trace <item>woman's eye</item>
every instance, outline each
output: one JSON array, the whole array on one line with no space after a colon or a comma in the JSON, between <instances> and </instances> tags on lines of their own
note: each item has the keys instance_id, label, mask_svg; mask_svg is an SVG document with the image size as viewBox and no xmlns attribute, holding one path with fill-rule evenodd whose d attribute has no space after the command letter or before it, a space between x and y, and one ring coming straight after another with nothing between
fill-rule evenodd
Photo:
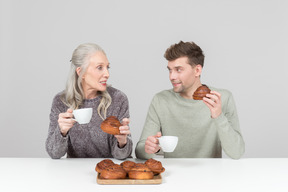
<instances>
[{"instance_id":1,"label":"woman's eye","mask_svg":"<svg viewBox=\"0 0 288 192\"><path fill-rule=\"evenodd\" d=\"M98 66L97 68L98 70L102 70L103 67L102 66Z\"/></svg>"}]
</instances>

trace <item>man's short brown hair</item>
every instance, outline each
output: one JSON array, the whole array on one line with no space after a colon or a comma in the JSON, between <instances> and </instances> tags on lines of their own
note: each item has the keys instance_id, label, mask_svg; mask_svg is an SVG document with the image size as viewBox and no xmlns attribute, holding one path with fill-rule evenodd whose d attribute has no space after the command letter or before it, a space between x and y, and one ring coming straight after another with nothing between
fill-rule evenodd
<instances>
[{"instance_id":1,"label":"man's short brown hair","mask_svg":"<svg viewBox=\"0 0 288 192\"><path fill-rule=\"evenodd\" d=\"M177 44L171 45L166 51L164 55L165 58L169 61L173 61L181 57L188 57L188 61L191 66L200 65L203 67L204 65L204 59L205 57L202 50L198 45L193 42L185 42L181 41Z\"/></svg>"}]
</instances>

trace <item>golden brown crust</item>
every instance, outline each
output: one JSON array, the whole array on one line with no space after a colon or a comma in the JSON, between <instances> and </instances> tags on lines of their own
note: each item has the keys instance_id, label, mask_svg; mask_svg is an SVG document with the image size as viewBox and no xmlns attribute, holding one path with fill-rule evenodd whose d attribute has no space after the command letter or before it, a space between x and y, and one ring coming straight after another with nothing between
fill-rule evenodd
<instances>
[{"instance_id":1,"label":"golden brown crust","mask_svg":"<svg viewBox=\"0 0 288 192\"><path fill-rule=\"evenodd\" d=\"M95 168L95 170L99 173L100 173L106 168L112 165L114 165L114 162L112 160L108 159L105 159L103 160L98 163L97 164Z\"/></svg>"},{"instance_id":2,"label":"golden brown crust","mask_svg":"<svg viewBox=\"0 0 288 192\"><path fill-rule=\"evenodd\" d=\"M153 179L154 175L152 171L148 172L134 171L129 171L128 174L129 178L132 179L137 179L141 180L140 179L142 180Z\"/></svg>"},{"instance_id":3,"label":"golden brown crust","mask_svg":"<svg viewBox=\"0 0 288 192\"><path fill-rule=\"evenodd\" d=\"M165 171L165 168L163 167L161 162L151 158L144 163L136 163L132 161L127 160L123 162L119 165L120 164L116 164L110 159L105 159L96 164L95 170L99 173L99 177L102 179L123 179L127 178L132 179L141 179L139 180L146 179L153 179L155 174L156 175L157 175Z\"/></svg>"},{"instance_id":4,"label":"golden brown crust","mask_svg":"<svg viewBox=\"0 0 288 192\"><path fill-rule=\"evenodd\" d=\"M149 167L147 168L151 169L155 176L156 175L157 175L165 171L165 168L163 167L161 162L156 160L152 158L149 159L144 163Z\"/></svg>"},{"instance_id":5,"label":"golden brown crust","mask_svg":"<svg viewBox=\"0 0 288 192\"><path fill-rule=\"evenodd\" d=\"M205 98L206 94L210 93L211 90L204 84L203 85L197 88L193 95L193 99L196 100L202 100L203 98L204 96Z\"/></svg>"},{"instance_id":6,"label":"golden brown crust","mask_svg":"<svg viewBox=\"0 0 288 192\"><path fill-rule=\"evenodd\" d=\"M131 170L131 168L135 166L136 164L137 163L128 160L126 161L125 161L120 164L127 173Z\"/></svg>"},{"instance_id":7,"label":"golden brown crust","mask_svg":"<svg viewBox=\"0 0 288 192\"><path fill-rule=\"evenodd\" d=\"M136 163L134 167L132 167L128 173L128 177L131 179L153 179L154 175L152 171L151 172L151 168L150 170L147 165L143 163Z\"/></svg>"},{"instance_id":8,"label":"golden brown crust","mask_svg":"<svg viewBox=\"0 0 288 192\"><path fill-rule=\"evenodd\" d=\"M105 179L125 179L127 175L126 171L119 165L117 164L113 164L115 165L112 165L108 167L101 171L100 176L100 178Z\"/></svg>"},{"instance_id":9,"label":"golden brown crust","mask_svg":"<svg viewBox=\"0 0 288 192\"><path fill-rule=\"evenodd\" d=\"M121 124L119 120L115 116L111 116L107 118L101 123L101 125L100 126L103 131L109 134L115 135L119 135L120 133L119 126L120 128Z\"/></svg>"}]
</instances>

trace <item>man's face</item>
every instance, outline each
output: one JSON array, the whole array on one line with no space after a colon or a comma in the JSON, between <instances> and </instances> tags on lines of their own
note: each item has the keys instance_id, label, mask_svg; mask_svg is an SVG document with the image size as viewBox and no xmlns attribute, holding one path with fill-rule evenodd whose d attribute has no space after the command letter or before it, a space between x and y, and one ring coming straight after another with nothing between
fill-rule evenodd
<instances>
[{"instance_id":1,"label":"man's face","mask_svg":"<svg viewBox=\"0 0 288 192\"><path fill-rule=\"evenodd\" d=\"M193 86L195 82L196 78L200 76L201 70L199 72L199 66L197 67L193 67L189 64L188 63L188 58L186 57L181 57L173 61L168 61L168 65L167 67L169 71L169 76L171 83L172 83L174 92L179 93L181 94L179 95L188 95L192 90L193 92Z\"/></svg>"}]
</instances>

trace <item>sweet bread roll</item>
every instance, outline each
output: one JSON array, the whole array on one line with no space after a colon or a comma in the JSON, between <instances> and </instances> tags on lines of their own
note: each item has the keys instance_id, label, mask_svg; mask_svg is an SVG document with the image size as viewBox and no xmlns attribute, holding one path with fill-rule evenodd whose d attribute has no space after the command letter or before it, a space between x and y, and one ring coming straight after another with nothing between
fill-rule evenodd
<instances>
[{"instance_id":1,"label":"sweet bread roll","mask_svg":"<svg viewBox=\"0 0 288 192\"><path fill-rule=\"evenodd\" d=\"M202 100L203 98L204 96L205 98L206 94L210 93L211 90L204 84L203 85L197 88L193 95L193 99L196 100Z\"/></svg>"},{"instance_id":2,"label":"sweet bread roll","mask_svg":"<svg viewBox=\"0 0 288 192\"><path fill-rule=\"evenodd\" d=\"M109 134L115 135L119 135L120 133L119 126L120 128L121 124L119 120L115 116L111 116L107 118L101 123L101 125L100 126L103 131Z\"/></svg>"},{"instance_id":3,"label":"sweet bread roll","mask_svg":"<svg viewBox=\"0 0 288 192\"><path fill-rule=\"evenodd\" d=\"M101 173L104 169L113 165L114 165L114 162L112 160L108 159L105 159L103 160L98 163L97 164L95 168L95 170L99 173Z\"/></svg>"},{"instance_id":4,"label":"sweet bread roll","mask_svg":"<svg viewBox=\"0 0 288 192\"><path fill-rule=\"evenodd\" d=\"M130 169L130 171L128 173L129 178L132 179L142 179L144 180L149 179L153 179L154 175L152 171L147 167L148 166L143 163L136 163L136 165Z\"/></svg>"},{"instance_id":5,"label":"sweet bread roll","mask_svg":"<svg viewBox=\"0 0 288 192\"><path fill-rule=\"evenodd\" d=\"M137 163L128 160L126 161L125 161L120 164L127 173L131 170L131 168L135 166L136 164Z\"/></svg>"},{"instance_id":6,"label":"sweet bread roll","mask_svg":"<svg viewBox=\"0 0 288 192\"><path fill-rule=\"evenodd\" d=\"M155 174L153 175L157 175L165 171L165 168L163 167L161 162L151 158L149 159L145 162L145 163L150 170L151 168L151 171Z\"/></svg>"},{"instance_id":7,"label":"sweet bread roll","mask_svg":"<svg viewBox=\"0 0 288 192\"><path fill-rule=\"evenodd\" d=\"M101 179L125 179L127 175L126 171L119 165L117 164L113 164L115 165L110 165L110 166L105 168L105 169L101 171L100 176Z\"/></svg>"}]
</instances>

